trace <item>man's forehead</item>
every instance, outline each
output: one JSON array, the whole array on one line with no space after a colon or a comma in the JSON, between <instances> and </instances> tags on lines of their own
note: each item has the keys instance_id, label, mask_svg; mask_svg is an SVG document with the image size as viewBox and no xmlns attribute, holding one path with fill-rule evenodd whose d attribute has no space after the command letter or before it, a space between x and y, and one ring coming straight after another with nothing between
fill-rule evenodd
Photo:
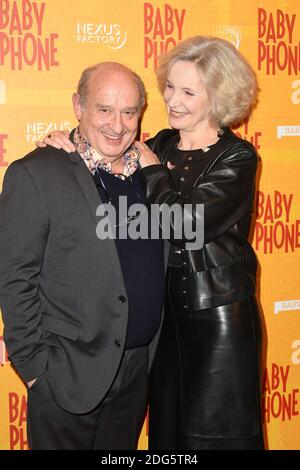
<instances>
[{"instance_id":1,"label":"man's forehead","mask_svg":"<svg viewBox=\"0 0 300 470\"><path fill-rule=\"evenodd\" d=\"M118 108L119 110L120 106L118 104L116 105L115 103L108 99L101 99L103 100L99 100L95 101L94 106L97 108L105 107L106 108L113 109ZM139 109L138 102L128 102L130 101L121 104L123 105L121 106L122 110L137 110Z\"/></svg>"},{"instance_id":2,"label":"man's forehead","mask_svg":"<svg viewBox=\"0 0 300 470\"><path fill-rule=\"evenodd\" d=\"M91 77L89 81L90 86L98 89L107 88L111 88L123 86L130 88L138 90L138 86L136 81L133 75L128 72L114 71L110 73L99 72L95 72Z\"/></svg>"},{"instance_id":3,"label":"man's forehead","mask_svg":"<svg viewBox=\"0 0 300 470\"><path fill-rule=\"evenodd\" d=\"M123 103L129 106L138 106L140 101L140 92L138 87L134 81L127 83L119 83L115 81L110 82L108 81L102 82L98 82L91 83L88 92L90 98L94 99L101 104L104 104L104 102L108 102L116 100L122 100Z\"/></svg>"}]
</instances>

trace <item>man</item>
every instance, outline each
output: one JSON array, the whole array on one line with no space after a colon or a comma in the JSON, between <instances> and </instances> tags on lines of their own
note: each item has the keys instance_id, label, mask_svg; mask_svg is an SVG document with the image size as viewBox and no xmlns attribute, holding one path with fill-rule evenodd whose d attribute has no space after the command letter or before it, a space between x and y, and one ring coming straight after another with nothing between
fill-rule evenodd
<instances>
[{"instance_id":1,"label":"man","mask_svg":"<svg viewBox=\"0 0 300 470\"><path fill-rule=\"evenodd\" d=\"M119 196L125 197L130 204L139 203L144 199L136 161L130 153L123 157L137 135L140 114L145 100L144 86L139 77L121 64L106 62L84 70L76 92L73 96L73 107L80 126L71 134L76 150L70 153L50 147L37 149L25 157L14 162L7 171L0 200L0 300L4 323L4 338L12 363L28 388L28 438L31 449L135 449L145 413L147 398L147 375L156 345L163 301L164 279L161 240L121 238L115 240L95 235L99 219L96 215L97 207L103 203L112 204L119 214ZM128 225L131 219L126 217L118 225Z\"/></svg>"}]
</instances>

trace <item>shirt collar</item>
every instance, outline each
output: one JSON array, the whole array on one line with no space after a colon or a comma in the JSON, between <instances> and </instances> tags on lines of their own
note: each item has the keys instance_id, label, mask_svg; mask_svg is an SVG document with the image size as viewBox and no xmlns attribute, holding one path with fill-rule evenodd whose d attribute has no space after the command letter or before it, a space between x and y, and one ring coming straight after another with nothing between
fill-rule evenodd
<instances>
[{"instance_id":1,"label":"shirt collar","mask_svg":"<svg viewBox=\"0 0 300 470\"><path fill-rule=\"evenodd\" d=\"M112 163L103 156L95 149L91 146L89 142L80 132L79 127L77 127L74 133L73 140L77 151L85 163L90 172L94 175L98 168L100 168L108 173L112 174ZM114 176L124 179L130 176L135 172L138 167L139 153L137 149L132 145L127 151L122 158L123 159L124 167L123 173L114 174Z\"/></svg>"}]
</instances>

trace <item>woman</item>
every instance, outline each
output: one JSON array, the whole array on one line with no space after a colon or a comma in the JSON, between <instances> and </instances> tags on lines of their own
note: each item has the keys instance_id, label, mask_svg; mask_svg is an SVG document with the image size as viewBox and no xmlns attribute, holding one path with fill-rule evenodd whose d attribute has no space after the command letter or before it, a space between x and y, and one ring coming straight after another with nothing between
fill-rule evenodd
<instances>
[{"instance_id":1,"label":"woman","mask_svg":"<svg viewBox=\"0 0 300 470\"><path fill-rule=\"evenodd\" d=\"M162 130L145 144L135 143L141 154L140 163L148 204L170 205L204 204L204 246L196 250L187 249L185 239L171 239L167 280L165 314L158 348L151 374L150 394L149 449L263 449L262 424L260 407L262 368L261 357L262 331L260 315L255 295L256 259L248 240L254 196L257 159L255 150L251 144L237 137L229 128L248 118L257 100L257 85L254 72L234 46L222 39L198 36L182 42L163 57L157 72L158 80L166 105L171 129ZM185 210L182 224L190 223L193 215Z\"/></svg>"},{"instance_id":2,"label":"woman","mask_svg":"<svg viewBox=\"0 0 300 470\"><path fill-rule=\"evenodd\" d=\"M248 239L254 195L257 158L255 150L251 144L235 136L229 129L248 118L257 98L257 85L254 72L235 48L228 42L217 38L195 37L182 42L162 58L156 75L166 104L171 130L164 130L148 143L152 151L144 144L136 143L141 153L140 163L145 184L148 204L204 204L204 246L198 250L185 249L184 240L171 240L164 323L150 381L150 399L149 448L154 449L263 449L261 413L260 409L262 368L261 359L262 329L259 311L255 298L256 259Z\"/></svg>"}]
</instances>

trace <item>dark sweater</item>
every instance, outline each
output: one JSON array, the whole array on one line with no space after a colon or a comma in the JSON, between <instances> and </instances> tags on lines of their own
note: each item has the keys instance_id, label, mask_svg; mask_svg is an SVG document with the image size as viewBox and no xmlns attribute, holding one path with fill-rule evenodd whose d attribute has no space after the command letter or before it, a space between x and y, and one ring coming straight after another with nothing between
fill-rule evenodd
<instances>
[{"instance_id":1,"label":"dark sweater","mask_svg":"<svg viewBox=\"0 0 300 470\"><path fill-rule=\"evenodd\" d=\"M126 344L125 349L131 349L147 345L153 338L158 329L160 322L164 296L164 278L163 243L161 239L144 239L118 238L118 227L117 230L117 237L115 241L118 252L129 303L129 312ZM99 168L94 177L93 177L102 202L107 204L109 197L115 209L117 217L117 225L119 221L119 196L126 196L128 209L132 204L140 204L144 202L144 192L138 170L129 178L124 181ZM120 218L120 222L126 226L126 215ZM101 182L99 174L106 189L105 191ZM130 223L137 224L137 220Z\"/></svg>"}]
</instances>

